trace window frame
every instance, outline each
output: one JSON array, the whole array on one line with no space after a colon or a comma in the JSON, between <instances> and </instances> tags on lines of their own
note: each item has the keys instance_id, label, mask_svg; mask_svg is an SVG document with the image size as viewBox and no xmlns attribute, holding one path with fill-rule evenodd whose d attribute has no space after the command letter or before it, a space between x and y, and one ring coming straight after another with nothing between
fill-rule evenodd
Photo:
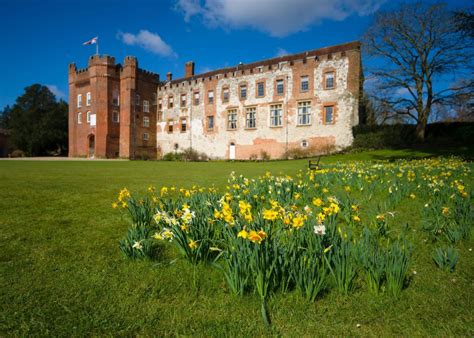
<instances>
[{"instance_id":1,"label":"window frame","mask_svg":"<svg viewBox=\"0 0 474 338\"><path fill-rule=\"evenodd\" d=\"M115 123L119 123L120 121L120 116L119 112L115 111L113 111L112 114L112 122ZM117 116L117 119L115 119L115 116Z\"/></svg>"},{"instance_id":2,"label":"window frame","mask_svg":"<svg viewBox=\"0 0 474 338\"><path fill-rule=\"evenodd\" d=\"M143 112L145 113L149 113L150 111L149 107L150 107L149 105L149 101L147 100L143 100Z\"/></svg>"},{"instance_id":3,"label":"window frame","mask_svg":"<svg viewBox=\"0 0 474 338\"><path fill-rule=\"evenodd\" d=\"M276 79L275 82L275 92L277 96L281 96L285 94L285 83L284 79ZM278 91L279 87L279 83L281 83L281 87L282 89L281 93Z\"/></svg>"},{"instance_id":4,"label":"window frame","mask_svg":"<svg viewBox=\"0 0 474 338\"><path fill-rule=\"evenodd\" d=\"M182 117L180 118L180 122L179 126L180 130L181 133L185 133L186 132L188 128L187 127L187 119L186 117ZM184 124L184 128L183 130L183 126Z\"/></svg>"},{"instance_id":5,"label":"window frame","mask_svg":"<svg viewBox=\"0 0 474 338\"><path fill-rule=\"evenodd\" d=\"M168 119L167 122L167 129L166 127L167 133L169 133L170 134L174 132L174 120L172 119Z\"/></svg>"},{"instance_id":6,"label":"window frame","mask_svg":"<svg viewBox=\"0 0 474 338\"><path fill-rule=\"evenodd\" d=\"M324 71L323 80L323 88L326 90L332 90L336 88L336 70L334 69L329 69ZM328 75L331 74L332 74L332 86L327 86L328 79Z\"/></svg>"},{"instance_id":7,"label":"window frame","mask_svg":"<svg viewBox=\"0 0 474 338\"><path fill-rule=\"evenodd\" d=\"M248 90L247 85L245 82L244 84L240 84L239 87L239 96L240 100L246 100L248 97ZM243 88L245 91L245 96L242 95L243 91L242 92Z\"/></svg>"},{"instance_id":8,"label":"window frame","mask_svg":"<svg viewBox=\"0 0 474 338\"><path fill-rule=\"evenodd\" d=\"M91 92L87 92L86 95L86 106L91 106Z\"/></svg>"},{"instance_id":9,"label":"window frame","mask_svg":"<svg viewBox=\"0 0 474 338\"><path fill-rule=\"evenodd\" d=\"M265 81L263 80L258 80L256 84L256 97L259 98L264 98L265 96ZM262 89L262 93L260 93L260 89Z\"/></svg>"},{"instance_id":10,"label":"window frame","mask_svg":"<svg viewBox=\"0 0 474 338\"><path fill-rule=\"evenodd\" d=\"M270 126L271 128L275 128L282 127L283 125L283 104L279 103L275 104L271 104L270 107ZM281 122L278 124L273 124L276 118L277 119ZM273 112L277 112L275 111L279 111L279 115L277 115L273 116Z\"/></svg>"},{"instance_id":11,"label":"window frame","mask_svg":"<svg viewBox=\"0 0 474 338\"><path fill-rule=\"evenodd\" d=\"M174 105L174 97L173 95L169 95L168 98L168 109L173 109Z\"/></svg>"},{"instance_id":12,"label":"window frame","mask_svg":"<svg viewBox=\"0 0 474 338\"><path fill-rule=\"evenodd\" d=\"M238 128L238 118L237 109L229 109L227 112L227 130L237 130ZM234 125L233 129L232 126L232 125ZM231 116L233 117L231 120Z\"/></svg>"},{"instance_id":13,"label":"window frame","mask_svg":"<svg viewBox=\"0 0 474 338\"><path fill-rule=\"evenodd\" d=\"M82 94L78 94L77 97L77 108L81 108L82 106Z\"/></svg>"},{"instance_id":14,"label":"window frame","mask_svg":"<svg viewBox=\"0 0 474 338\"><path fill-rule=\"evenodd\" d=\"M148 141L149 139L149 134L148 132L144 132L142 135L143 142L144 141Z\"/></svg>"},{"instance_id":15,"label":"window frame","mask_svg":"<svg viewBox=\"0 0 474 338\"><path fill-rule=\"evenodd\" d=\"M336 104L334 103L325 103L323 106L323 124L326 125L333 125L335 124L336 116ZM328 123L327 118L327 109L330 108L331 108L331 119Z\"/></svg>"},{"instance_id":16,"label":"window frame","mask_svg":"<svg viewBox=\"0 0 474 338\"><path fill-rule=\"evenodd\" d=\"M208 115L207 118L207 131L214 131L215 122L214 119L214 115ZM212 121L212 123L209 122Z\"/></svg>"},{"instance_id":17,"label":"window frame","mask_svg":"<svg viewBox=\"0 0 474 338\"><path fill-rule=\"evenodd\" d=\"M76 120L77 124L82 124L82 112L78 112L77 115Z\"/></svg>"},{"instance_id":18,"label":"window frame","mask_svg":"<svg viewBox=\"0 0 474 338\"><path fill-rule=\"evenodd\" d=\"M257 127L257 107L247 107L245 113L245 129L256 129Z\"/></svg>"},{"instance_id":19,"label":"window frame","mask_svg":"<svg viewBox=\"0 0 474 338\"><path fill-rule=\"evenodd\" d=\"M200 104L200 92L198 91L194 91L193 94L193 103L196 107L197 106Z\"/></svg>"},{"instance_id":20,"label":"window frame","mask_svg":"<svg viewBox=\"0 0 474 338\"><path fill-rule=\"evenodd\" d=\"M309 81L309 77L308 75L304 75L300 77L300 92L308 92L310 90ZM303 84L306 84L306 88L304 88Z\"/></svg>"},{"instance_id":21,"label":"window frame","mask_svg":"<svg viewBox=\"0 0 474 338\"><path fill-rule=\"evenodd\" d=\"M140 106L140 101L141 99L139 94L136 94L135 97L135 104L136 106Z\"/></svg>"},{"instance_id":22,"label":"window frame","mask_svg":"<svg viewBox=\"0 0 474 338\"><path fill-rule=\"evenodd\" d=\"M301 101L297 103L297 126L308 126L312 124L312 112L311 101ZM306 119L308 120L307 123L303 123Z\"/></svg>"},{"instance_id":23,"label":"window frame","mask_svg":"<svg viewBox=\"0 0 474 338\"><path fill-rule=\"evenodd\" d=\"M230 88L228 87L223 87L222 92L222 102L224 103L228 103L230 100ZM226 96L226 92L227 94L227 99Z\"/></svg>"},{"instance_id":24,"label":"window frame","mask_svg":"<svg viewBox=\"0 0 474 338\"><path fill-rule=\"evenodd\" d=\"M143 118L143 122L142 124L144 128L149 128L150 126L150 118L148 116L144 116Z\"/></svg>"},{"instance_id":25,"label":"window frame","mask_svg":"<svg viewBox=\"0 0 474 338\"><path fill-rule=\"evenodd\" d=\"M215 99L214 94L214 90L208 90L207 101L208 104L213 104L215 100L213 99Z\"/></svg>"}]
</instances>

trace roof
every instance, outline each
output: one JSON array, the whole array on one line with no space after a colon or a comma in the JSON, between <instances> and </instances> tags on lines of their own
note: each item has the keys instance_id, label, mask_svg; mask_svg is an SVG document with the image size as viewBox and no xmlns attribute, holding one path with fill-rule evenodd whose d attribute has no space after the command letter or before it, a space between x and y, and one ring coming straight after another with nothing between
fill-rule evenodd
<instances>
[{"instance_id":1,"label":"roof","mask_svg":"<svg viewBox=\"0 0 474 338\"><path fill-rule=\"evenodd\" d=\"M232 72L250 69L262 66L284 62L292 61L309 57L315 57L323 55L357 49L360 49L360 41L353 41L347 43L316 49L289 55L262 60L247 64L241 64L237 66L218 69L213 71L208 72L195 75L191 77L185 77L176 79L164 84L176 84L185 81L194 80L199 78L210 77L219 74Z\"/></svg>"}]
</instances>

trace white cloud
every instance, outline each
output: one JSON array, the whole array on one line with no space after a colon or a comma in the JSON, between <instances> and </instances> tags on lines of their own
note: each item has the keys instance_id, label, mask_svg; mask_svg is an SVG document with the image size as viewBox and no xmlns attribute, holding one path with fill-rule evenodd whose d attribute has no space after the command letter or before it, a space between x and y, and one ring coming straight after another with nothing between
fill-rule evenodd
<instances>
[{"instance_id":1,"label":"white cloud","mask_svg":"<svg viewBox=\"0 0 474 338\"><path fill-rule=\"evenodd\" d=\"M356 14L362 16L368 15L376 11L385 0L258 0L177 0L176 8L182 12L186 22L195 16L199 16L208 25L212 27L238 28L243 27L252 27L276 37L282 37L296 32L305 30L324 19L339 21L344 19L351 15Z\"/></svg>"},{"instance_id":2,"label":"white cloud","mask_svg":"<svg viewBox=\"0 0 474 338\"><path fill-rule=\"evenodd\" d=\"M280 49L279 47L275 56L278 57L280 57L285 56L291 54L288 51L280 47Z\"/></svg>"},{"instance_id":3,"label":"white cloud","mask_svg":"<svg viewBox=\"0 0 474 338\"><path fill-rule=\"evenodd\" d=\"M136 45L155 54L162 56L168 56L175 57L176 55L168 44L164 42L160 36L147 30L140 30L138 34L134 34L125 32L118 32L117 38L127 45Z\"/></svg>"},{"instance_id":4,"label":"white cloud","mask_svg":"<svg viewBox=\"0 0 474 338\"><path fill-rule=\"evenodd\" d=\"M49 84L46 84L46 87L55 95L57 99L65 99L66 95L65 93L58 88L58 86Z\"/></svg>"}]
</instances>

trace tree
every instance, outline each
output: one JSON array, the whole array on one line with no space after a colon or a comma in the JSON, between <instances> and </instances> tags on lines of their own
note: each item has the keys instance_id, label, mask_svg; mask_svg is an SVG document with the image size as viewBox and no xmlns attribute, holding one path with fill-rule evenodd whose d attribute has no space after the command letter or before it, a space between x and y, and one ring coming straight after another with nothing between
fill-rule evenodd
<instances>
[{"instance_id":1,"label":"tree","mask_svg":"<svg viewBox=\"0 0 474 338\"><path fill-rule=\"evenodd\" d=\"M408 117L416 121L416 136L419 141L424 142L426 128L433 106L454 100L457 96L473 92L473 79L464 82L460 85L449 85L452 76L464 72L472 74L472 37L460 30L454 13L448 11L443 3L431 5L420 3L402 5L398 10L388 11L381 11L376 13L374 22L367 31L363 39L363 47L368 55L377 59L377 66L370 70L373 76L377 79L375 87L375 98L382 103L388 109L385 113L392 117Z\"/></svg>"},{"instance_id":2,"label":"tree","mask_svg":"<svg viewBox=\"0 0 474 338\"><path fill-rule=\"evenodd\" d=\"M11 108L8 104L0 113L0 128L2 128L7 129L9 124L11 113Z\"/></svg>"},{"instance_id":3,"label":"tree","mask_svg":"<svg viewBox=\"0 0 474 338\"><path fill-rule=\"evenodd\" d=\"M32 156L46 155L52 153L63 153L67 146L68 128L68 104L61 99L58 103L53 93L45 86L35 84L25 88L25 92L22 96L18 97L10 112L7 127L10 131L11 135L11 141L14 147L21 150Z\"/></svg>"}]
</instances>

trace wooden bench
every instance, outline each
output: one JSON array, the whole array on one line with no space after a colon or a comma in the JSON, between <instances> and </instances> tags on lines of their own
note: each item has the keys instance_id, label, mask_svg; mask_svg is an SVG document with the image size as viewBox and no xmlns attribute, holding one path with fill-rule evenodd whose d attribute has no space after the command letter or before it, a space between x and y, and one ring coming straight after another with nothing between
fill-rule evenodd
<instances>
[{"instance_id":1,"label":"wooden bench","mask_svg":"<svg viewBox=\"0 0 474 338\"><path fill-rule=\"evenodd\" d=\"M308 163L308 166L310 170L317 170L321 167L319 165L321 157L322 156L318 156L317 160L312 160L310 159Z\"/></svg>"}]
</instances>

